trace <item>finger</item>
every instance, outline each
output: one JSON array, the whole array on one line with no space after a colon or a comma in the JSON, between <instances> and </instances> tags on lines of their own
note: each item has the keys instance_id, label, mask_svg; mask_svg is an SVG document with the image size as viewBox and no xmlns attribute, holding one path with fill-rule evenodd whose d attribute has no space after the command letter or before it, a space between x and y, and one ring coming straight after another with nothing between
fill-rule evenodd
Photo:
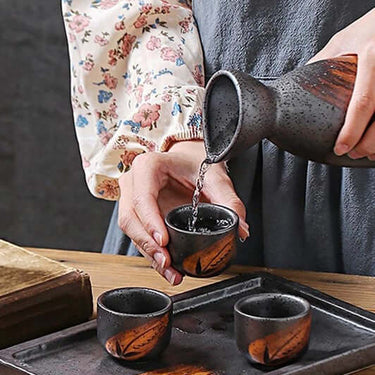
<instances>
[{"instance_id":1,"label":"finger","mask_svg":"<svg viewBox=\"0 0 375 375\"><path fill-rule=\"evenodd\" d=\"M362 54L358 55L358 66L354 89L347 111L344 124L339 134L333 151L339 156L351 151L360 140L374 112L375 106L375 85L373 84L375 81L375 49L369 49Z\"/></svg>"},{"instance_id":2,"label":"finger","mask_svg":"<svg viewBox=\"0 0 375 375\"><path fill-rule=\"evenodd\" d=\"M353 159L356 159L375 154L375 122L373 122L366 131L365 134L360 141L355 147L348 155Z\"/></svg>"},{"instance_id":3,"label":"finger","mask_svg":"<svg viewBox=\"0 0 375 375\"><path fill-rule=\"evenodd\" d=\"M147 233L132 207L132 202L133 188L132 184L133 176L133 171L129 171L119 178L119 184L121 193L119 203L118 224L121 229L127 236L131 238L138 247L140 251L147 259L156 261L164 268L169 266L170 262L170 258L168 252L163 247L159 246L151 236Z\"/></svg>"},{"instance_id":4,"label":"finger","mask_svg":"<svg viewBox=\"0 0 375 375\"><path fill-rule=\"evenodd\" d=\"M178 285L182 282L183 278L183 275L177 271L172 267L170 267L166 269L163 274L164 278L172 285L174 286Z\"/></svg>"},{"instance_id":5,"label":"finger","mask_svg":"<svg viewBox=\"0 0 375 375\"><path fill-rule=\"evenodd\" d=\"M167 162L167 158L153 152L153 155L140 155L134 160L132 172L133 174L133 200L132 204L136 214L148 234L157 242L159 246L164 247L168 242L168 233L157 202L159 192L166 184L168 176L164 172Z\"/></svg>"},{"instance_id":6,"label":"finger","mask_svg":"<svg viewBox=\"0 0 375 375\"><path fill-rule=\"evenodd\" d=\"M203 191L207 198L213 203L219 204L230 208L236 212L239 217L239 235L241 239L245 240L249 235L249 226L246 221L246 209L243 203L239 198L235 191L233 184L229 176L224 172L220 172L211 174L211 178L207 178L205 182L205 186Z\"/></svg>"},{"instance_id":7,"label":"finger","mask_svg":"<svg viewBox=\"0 0 375 375\"><path fill-rule=\"evenodd\" d=\"M375 161L375 154L372 154L368 156L368 159L372 161Z\"/></svg>"},{"instance_id":8,"label":"finger","mask_svg":"<svg viewBox=\"0 0 375 375\"><path fill-rule=\"evenodd\" d=\"M182 282L183 276L175 270L170 266L171 260L168 251L163 247L159 246L157 242L149 235L143 226L132 207L132 200L133 186L132 182L133 178L133 170L120 177L119 182L121 193L119 203L119 213L118 224L124 233L130 237L137 248L145 258L149 260L152 266L173 285L177 285Z\"/></svg>"},{"instance_id":9,"label":"finger","mask_svg":"<svg viewBox=\"0 0 375 375\"><path fill-rule=\"evenodd\" d=\"M137 217L134 211L130 209L126 211L126 214L120 212L124 212L120 203L119 212L119 219L118 224L122 231L129 237L130 237L141 253L150 261L155 261L164 269L170 266L170 257L168 251L163 247L159 246L151 236L144 229L142 224Z\"/></svg>"},{"instance_id":10,"label":"finger","mask_svg":"<svg viewBox=\"0 0 375 375\"><path fill-rule=\"evenodd\" d=\"M172 267L169 267L165 269L161 267L159 263L155 260L151 260L151 267L154 269L172 285L177 285L181 283L183 279L183 275L181 274ZM141 252L141 250L138 245L134 244L140 252Z\"/></svg>"}]
</instances>

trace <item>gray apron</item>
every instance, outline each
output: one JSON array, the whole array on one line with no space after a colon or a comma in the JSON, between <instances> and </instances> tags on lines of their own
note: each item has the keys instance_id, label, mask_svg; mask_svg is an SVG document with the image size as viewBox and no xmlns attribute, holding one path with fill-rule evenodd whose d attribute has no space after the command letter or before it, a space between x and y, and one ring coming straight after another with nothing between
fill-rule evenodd
<instances>
[{"instance_id":1,"label":"gray apron","mask_svg":"<svg viewBox=\"0 0 375 375\"><path fill-rule=\"evenodd\" d=\"M304 160L279 149L269 141L265 140L260 144L250 149L246 153L229 161L229 171L238 194L246 206L251 236L245 243L238 243L237 263L250 265L360 274L375 275L375 170L332 167ZM277 77L305 63L326 44L334 34L360 17L375 6L375 0L363 0L356 2L345 0L242 0L194 0L193 5L194 15L197 22L204 51L207 79L218 69L235 69L245 71L256 77ZM118 228L116 207L105 241L103 252L128 254L132 255L138 253Z\"/></svg>"}]
</instances>

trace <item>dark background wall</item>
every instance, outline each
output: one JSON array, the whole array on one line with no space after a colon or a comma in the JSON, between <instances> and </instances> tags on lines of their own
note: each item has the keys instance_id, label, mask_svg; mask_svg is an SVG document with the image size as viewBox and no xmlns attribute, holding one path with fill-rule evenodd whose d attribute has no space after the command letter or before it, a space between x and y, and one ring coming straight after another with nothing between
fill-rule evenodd
<instances>
[{"instance_id":1,"label":"dark background wall","mask_svg":"<svg viewBox=\"0 0 375 375\"><path fill-rule=\"evenodd\" d=\"M0 0L0 237L24 246L48 247L100 251L113 205L112 202L101 201L91 196L85 184L74 128L69 96L69 62L59 0L14 0L10 1Z\"/></svg>"}]
</instances>

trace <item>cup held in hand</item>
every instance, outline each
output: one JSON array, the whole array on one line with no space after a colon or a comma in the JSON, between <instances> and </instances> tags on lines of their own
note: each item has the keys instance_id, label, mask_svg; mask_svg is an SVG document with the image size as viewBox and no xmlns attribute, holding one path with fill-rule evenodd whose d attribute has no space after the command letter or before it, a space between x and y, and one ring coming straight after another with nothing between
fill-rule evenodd
<instances>
[{"instance_id":1,"label":"cup held in hand","mask_svg":"<svg viewBox=\"0 0 375 375\"><path fill-rule=\"evenodd\" d=\"M227 207L213 204L201 203L198 207L198 218L194 229L190 228L190 224L192 217L192 205L186 205L178 207L169 212L165 220L169 235L168 249L172 259L172 266L184 275L203 278L217 275L224 271L230 264L235 254L236 248L236 239L238 224L238 217L236 213Z\"/></svg>"}]
</instances>

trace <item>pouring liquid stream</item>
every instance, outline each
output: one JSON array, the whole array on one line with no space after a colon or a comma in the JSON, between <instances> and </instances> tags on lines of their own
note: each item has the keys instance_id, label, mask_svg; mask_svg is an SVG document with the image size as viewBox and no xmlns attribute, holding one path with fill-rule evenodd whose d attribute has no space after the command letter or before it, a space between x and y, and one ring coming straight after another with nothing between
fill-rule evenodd
<instances>
[{"instance_id":1,"label":"pouring liquid stream","mask_svg":"<svg viewBox=\"0 0 375 375\"><path fill-rule=\"evenodd\" d=\"M214 219L209 217L205 218L200 218L198 222L199 203L201 192L203 188L205 176L209 168L213 161L207 158L201 164L199 170L198 177L196 183L196 187L193 195L192 204L192 214L191 218L188 222L188 230L192 232L208 233L222 229L229 226L231 224L230 220L224 219Z\"/></svg>"},{"instance_id":2,"label":"pouring liquid stream","mask_svg":"<svg viewBox=\"0 0 375 375\"><path fill-rule=\"evenodd\" d=\"M198 178L197 178L195 190L193 195L192 204L192 217L190 222L188 223L189 231L193 231L193 232L197 231L196 224L197 224L198 214L198 206L201 192L203 188L203 186L205 175L211 163L210 163L209 159L205 159L201 164L199 169Z\"/></svg>"}]
</instances>

